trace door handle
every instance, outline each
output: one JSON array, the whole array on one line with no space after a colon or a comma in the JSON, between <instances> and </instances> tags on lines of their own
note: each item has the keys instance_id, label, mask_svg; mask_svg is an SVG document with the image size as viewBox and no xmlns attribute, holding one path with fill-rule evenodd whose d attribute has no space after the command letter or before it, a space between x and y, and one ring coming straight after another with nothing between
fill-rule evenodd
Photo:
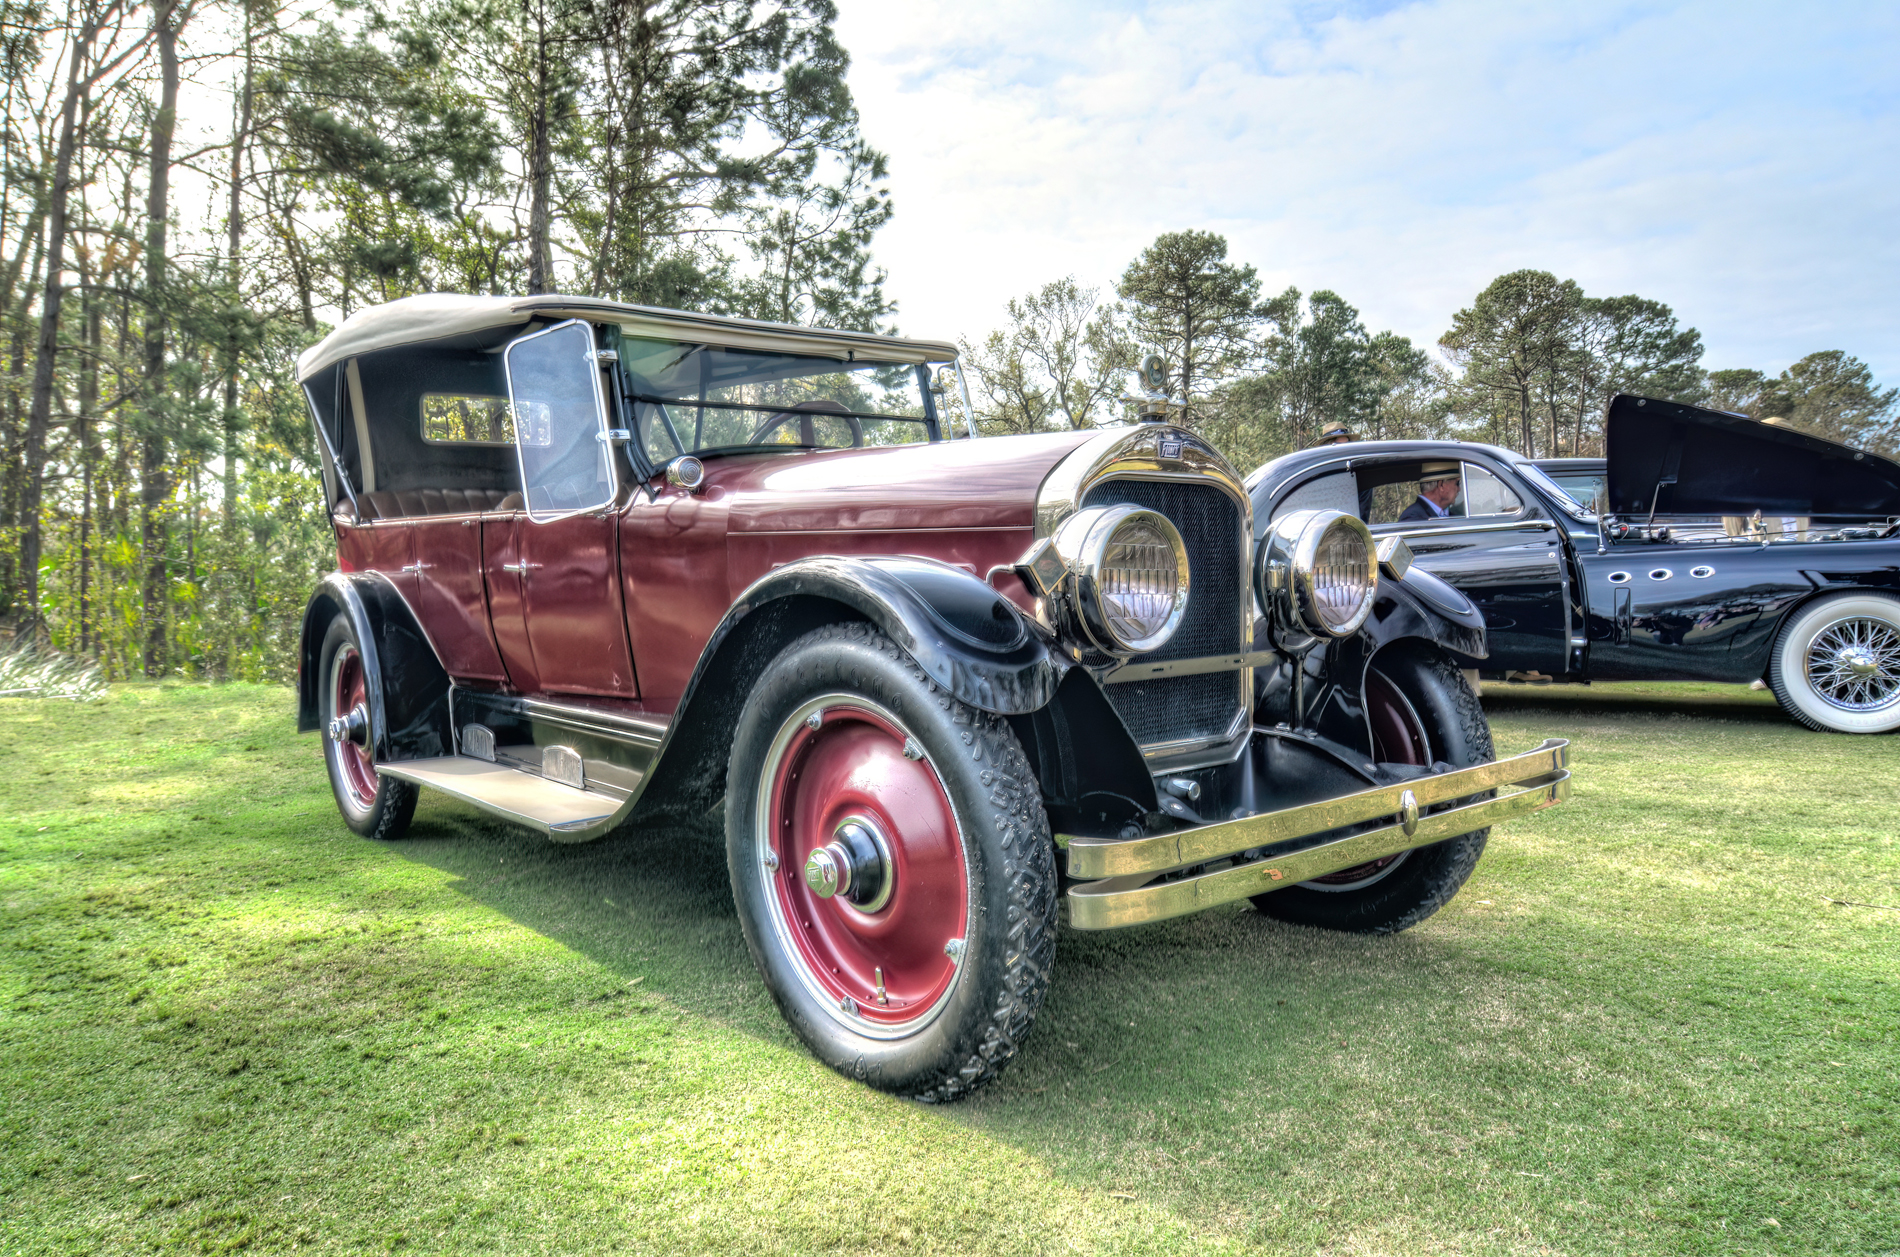
<instances>
[{"instance_id":1,"label":"door handle","mask_svg":"<svg viewBox=\"0 0 1900 1257\"><path fill-rule=\"evenodd\" d=\"M541 568L543 564L526 562L519 563L505 563L501 565L503 571L520 574L524 574L531 569Z\"/></svg>"},{"instance_id":2,"label":"door handle","mask_svg":"<svg viewBox=\"0 0 1900 1257\"><path fill-rule=\"evenodd\" d=\"M417 573L432 566L425 563L417 562L418 563L407 564L402 566L401 571L405 573Z\"/></svg>"}]
</instances>

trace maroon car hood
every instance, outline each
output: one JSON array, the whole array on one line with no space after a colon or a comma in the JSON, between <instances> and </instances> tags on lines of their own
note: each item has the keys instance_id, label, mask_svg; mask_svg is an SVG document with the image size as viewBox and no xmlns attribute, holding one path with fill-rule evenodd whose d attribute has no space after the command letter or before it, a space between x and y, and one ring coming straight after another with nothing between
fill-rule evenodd
<instances>
[{"instance_id":1,"label":"maroon car hood","mask_svg":"<svg viewBox=\"0 0 1900 1257\"><path fill-rule=\"evenodd\" d=\"M717 487L727 506L730 532L750 533L851 529L882 530L1030 527L1033 523L1036 494L1046 474L1062 457L1096 434L1084 431L1004 437L821 453L718 457L707 460L708 490Z\"/></svg>"}]
</instances>

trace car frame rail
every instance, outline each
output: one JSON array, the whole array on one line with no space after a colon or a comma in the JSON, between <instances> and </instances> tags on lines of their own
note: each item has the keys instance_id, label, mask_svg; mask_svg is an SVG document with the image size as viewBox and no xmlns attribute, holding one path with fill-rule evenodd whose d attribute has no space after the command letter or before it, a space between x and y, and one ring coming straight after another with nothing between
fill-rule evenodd
<instances>
[{"instance_id":1,"label":"car frame rail","mask_svg":"<svg viewBox=\"0 0 1900 1257\"><path fill-rule=\"evenodd\" d=\"M1327 800L1168 833L1124 840L1057 835L1057 843L1066 849L1069 877L1083 881L1067 891L1071 926L1080 929L1107 929L1173 918L1286 887L1471 832L1563 801L1569 795L1568 740L1551 738L1531 752L1469 768L1428 775ZM1389 823L1302 846L1301 841L1381 820ZM1233 862L1217 869L1195 870L1225 861Z\"/></svg>"}]
</instances>

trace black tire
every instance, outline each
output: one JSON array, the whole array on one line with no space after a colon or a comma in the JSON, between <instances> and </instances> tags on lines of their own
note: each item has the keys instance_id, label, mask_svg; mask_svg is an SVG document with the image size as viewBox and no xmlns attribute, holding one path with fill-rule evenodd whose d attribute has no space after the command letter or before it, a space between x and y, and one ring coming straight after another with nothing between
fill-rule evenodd
<instances>
[{"instance_id":1,"label":"black tire","mask_svg":"<svg viewBox=\"0 0 1900 1257\"><path fill-rule=\"evenodd\" d=\"M1857 591L1817 599L1792 614L1778 636L1770 659L1769 684L1783 710L1811 729L1840 733L1877 734L1900 730L1900 600L1887 593ZM1859 650L1869 671L1858 675L1846 668L1838 657Z\"/></svg>"},{"instance_id":2,"label":"black tire","mask_svg":"<svg viewBox=\"0 0 1900 1257\"><path fill-rule=\"evenodd\" d=\"M359 733L354 740L338 742L329 732L333 720L338 716L340 687L366 706L370 699L362 686L353 684L350 678L352 659L359 670L363 653L347 617L339 614L327 629L319 656L318 703L326 766L336 803L347 826L359 836L380 840L397 838L408 828L417 805L418 789L414 784L375 773L366 733Z\"/></svg>"},{"instance_id":3,"label":"black tire","mask_svg":"<svg viewBox=\"0 0 1900 1257\"><path fill-rule=\"evenodd\" d=\"M1454 897L1478 864L1489 836L1488 828L1412 850L1380 867L1366 866L1366 876L1329 885L1308 882L1252 899L1262 913L1292 923L1356 933L1396 933L1426 920ZM1372 667L1405 699L1426 744L1429 760L1463 768L1493 760L1494 752L1489 726L1478 698L1455 663L1440 650L1405 647L1377 655Z\"/></svg>"},{"instance_id":4,"label":"black tire","mask_svg":"<svg viewBox=\"0 0 1900 1257\"><path fill-rule=\"evenodd\" d=\"M937 687L891 639L864 623L823 626L792 643L767 667L747 700L731 750L726 811L729 867L738 911L751 954L788 1024L822 1062L880 1089L932 1103L961 1098L995 1077L1021 1046L1047 991L1054 952L1057 883L1053 846L1035 775L1005 720L964 705ZM875 817L887 798L907 809L905 825L883 818L879 849L897 851L876 867L923 871L892 877L889 904L861 909L839 893L820 899L794 863L847 825L830 826L838 807ZM876 996L863 987L864 966L879 955L904 958L898 970L876 969ZM886 973L914 978L915 999L905 999L894 981L884 1008ZM916 807L942 819L950 812L925 840ZM962 922L961 950L934 935ZM809 960L822 947L841 964L829 967ZM836 775L838 765L854 765L848 778Z\"/></svg>"}]
</instances>

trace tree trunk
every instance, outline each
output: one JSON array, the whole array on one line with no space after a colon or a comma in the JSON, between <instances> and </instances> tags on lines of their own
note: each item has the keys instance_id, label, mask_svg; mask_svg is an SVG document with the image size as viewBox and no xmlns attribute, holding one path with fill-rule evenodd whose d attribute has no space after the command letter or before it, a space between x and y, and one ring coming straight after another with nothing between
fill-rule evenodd
<instances>
[{"instance_id":1,"label":"tree trunk","mask_svg":"<svg viewBox=\"0 0 1900 1257\"><path fill-rule=\"evenodd\" d=\"M174 481L167 464L164 410L161 399L165 387L167 326L166 301L169 173L179 85L177 31L173 24L179 0L153 0L153 34L160 55L161 91L151 128L145 255L146 318L144 340L145 429L141 451L142 540L146 562L144 597L146 624L144 667L148 676L161 675L168 662L167 606L168 590L163 511Z\"/></svg>"},{"instance_id":2,"label":"tree trunk","mask_svg":"<svg viewBox=\"0 0 1900 1257\"><path fill-rule=\"evenodd\" d=\"M537 5L534 12L535 32L534 67L529 140L530 188L528 293L538 294L552 291L550 232L552 162L549 108L549 40L545 5Z\"/></svg>"},{"instance_id":3,"label":"tree trunk","mask_svg":"<svg viewBox=\"0 0 1900 1257\"><path fill-rule=\"evenodd\" d=\"M250 9L244 9L245 60L244 83L237 103L229 173L230 190L227 229L227 255L233 304L241 300L242 168L244 150L251 123L253 66L251 52ZM227 539L235 539L238 484L238 461L242 420L238 407L238 381L240 350L236 326L230 327L224 383L223 439L223 520Z\"/></svg>"},{"instance_id":4,"label":"tree trunk","mask_svg":"<svg viewBox=\"0 0 1900 1257\"><path fill-rule=\"evenodd\" d=\"M47 246L38 334L28 414L21 451L24 475L19 503L21 540L19 552L22 626L35 633L41 625L38 569L42 546L41 507L44 484L46 440L50 429L60 321L64 296L63 273L74 156L77 144L80 102L84 96L82 66L89 57L99 27L89 20L75 33L61 113L52 182L47 208Z\"/></svg>"}]
</instances>

